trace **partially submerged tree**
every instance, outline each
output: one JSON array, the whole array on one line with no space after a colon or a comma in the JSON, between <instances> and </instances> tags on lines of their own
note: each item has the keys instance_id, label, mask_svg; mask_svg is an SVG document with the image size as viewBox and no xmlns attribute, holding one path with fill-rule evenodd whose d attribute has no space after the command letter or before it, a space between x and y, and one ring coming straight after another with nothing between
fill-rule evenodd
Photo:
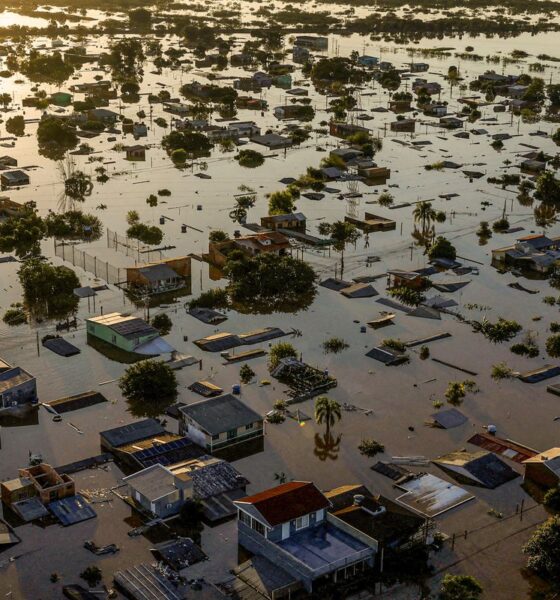
<instances>
[{"instance_id":1,"label":"partially submerged tree","mask_svg":"<svg viewBox=\"0 0 560 600\"><path fill-rule=\"evenodd\" d=\"M342 417L340 404L336 401L325 396L321 396L315 400L314 409L314 417L317 424L325 424L327 434L337 421L339 421Z\"/></svg>"},{"instance_id":2,"label":"partially submerged tree","mask_svg":"<svg viewBox=\"0 0 560 600\"><path fill-rule=\"evenodd\" d=\"M287 342L279 342L272 345L269 351L268 360L268 366L270 371L274 370L280 363L281 360L285 358L297 358L298 354L297 351L293 345Z\"/></svg>"},{"instance_id":3,"label":"partially submerged tree","mask_svg":"<svg viewBox=\"0 0 560 600\"><path fill-rule=\"evenodd\" d=\"M528 555L527 567L545 580L551 583L556 587L560 586L560 517L556 516L550 518L536 529L528 543L523 548L523 552Z\"/></svg>"},{"instance_id":4,"label":"partially submerged tree","mask_svg":"<svg viewBox=\"0 0 560 600\"><path fill-rule=\"evenodd\" d=\"M358 449L361 454L369 458L372 458L378 454L385 452L385 446L373 439L364 439L359 443Z\"/></svg>"},{"instance_id":5,"label":"partially submerged tree","mask_svg":"<svg viewBox=\"0 0 560 600\"><path fill-rule=\"evenodd\" d=\"M164 336L169 334L172 328L173 324L171 318L165 313L160 313L153 318L151 322L152 326L159 331L160 335Z\"/></svg>"},{"instance_id":6,"label":"partially submerged tree","mask_svg":"<svg viewBox=\"0 0 560 600\"><path fill-rule=\"evenodd\" d=\"M137 416L158 416L177 399L177 380L174 371L163 361L150 359L138 362L128 367L119 381L119 387L123 395L129 402L131 412Z\"/></svg>"},{"instance_id":7,"label":"partially submerged tree","mask_svg":"<svg viewBox=\"0 0 560 600\"><path fill-rule=\"evenodd\" d=\"M24 261L18 272L18 276L23 289L25 302L31 313L37 318L54 318L58 319L65 318L76 312L79 300L72 291L80 286L80 282L73 270L64 266L55 266L39 258L31 258Z\"/></svg>"},{"instance_id":8,"label":"partially submerged tree","mask_svg":"<svg viewBox=\"0 0 560 600\"><path fill-rule=\"evenodd\" d=\"M439 596L439 600L478 600L482 597L483 589L479 582L473 576L463 575L452 575L448 573L443 578Z\"/></svg>"},{"instance_id":9,"label":"partially submerged tree","mask_svg":"<svg viewBox=\"0 0 560 600\"><path fill-rule=\"evenodd\" d=\"M321 235L329 236L334 249L341 254L341 277L343 276L344 266L344 253L347 244L355 244L361 236L361 233L354 224L344 221L336 221L332 223L323 222L318 226L318 230Z\"/></svg>"}]
</instances>

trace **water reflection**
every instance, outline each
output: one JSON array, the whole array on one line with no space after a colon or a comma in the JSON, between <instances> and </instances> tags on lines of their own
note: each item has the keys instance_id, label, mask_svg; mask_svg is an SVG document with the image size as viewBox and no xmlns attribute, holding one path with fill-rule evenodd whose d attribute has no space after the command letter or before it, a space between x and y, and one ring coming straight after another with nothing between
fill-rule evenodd
<instances>
[{"instance_id":1,"label":"water reflection","mask_svg":"<svg viewBox=\"0 0 560 600\"><path fill-rule=\"evenodd\" d=\"M340 444L342 436L340 433L335 438L332 433L329 431L322 435L316 432L314 439L315 446L314 449L314 456L323 462L329 460L337 460L340 449Z\"/></svg>"}]
</instances>

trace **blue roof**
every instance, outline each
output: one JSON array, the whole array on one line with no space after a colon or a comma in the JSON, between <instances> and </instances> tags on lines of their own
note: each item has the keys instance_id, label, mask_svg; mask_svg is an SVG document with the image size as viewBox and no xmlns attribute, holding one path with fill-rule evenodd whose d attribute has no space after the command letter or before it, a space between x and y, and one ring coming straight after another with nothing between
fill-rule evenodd
<instances>
[{"instance_id":1,"label":"blue roof","mask_svg":"<svg viewBox=\"0 0 560 600\"><path fill-rule=\"evenodd\" d=\"M86 501L81 495L77 495L54 501L48 504L48 508L61 523L64 527L97 517L97 515L93 508Z\"/></svg>"}]
</instances>

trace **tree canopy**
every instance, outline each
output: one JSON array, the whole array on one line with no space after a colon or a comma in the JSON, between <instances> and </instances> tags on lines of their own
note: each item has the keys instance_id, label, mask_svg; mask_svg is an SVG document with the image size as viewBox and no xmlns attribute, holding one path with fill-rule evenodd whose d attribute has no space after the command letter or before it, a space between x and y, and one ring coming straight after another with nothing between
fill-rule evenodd
<instances>
[{"instance_id":1,"label":"tree canopy","mask_svg":"<svg viewBox=\"0 0 560 600\"><path fill-rule=\"evenodd\" d=\"M556 586L560 586L560 517L556 516L550 518L536 529L528 543L523 547L523 552L528 555L527 567L546 580L552 583Z\"/></svg>"},{"instance_id":2,"label":"tree canopy","mask_svg":"<svg viewBox=\"0 0 560 600\"><path fill-rule=\"evenodd\" d=\"M131 412L136 416L158 416L177 399L177 380L174 372L165 362L151 359L138 362L128 367L119 382L119 387L123 395L128 401Z\"/></svg>"},{"instance_id":3,"label":"tree canopy","mask_svg":"<svg viewBox=\"0 0 560 600\"><path fill-rule=\"evenodd\" d=\"M73 290L80 287L80 282L74 271L64 266L55 266L40 258L31 258L24 261L18 272L19 279L23 289L25 301L31 313L37 318L65 318L77 310L79 299L73 294Z\"/></svg>"},{"instance_id":4,"label":"tree canopy","mask_svg":"<svg viewBox=\"0 0 560 600\"><path fill-rule=\"evenodd\" d=\"M270 253L264 253L251 257L241 251L233 251L230 255L224 271L229 280L228 292L234 306L243 311L270 313L275 311L290 312L309 307L314 297L316 274L308 264L288 256L281 256Z\"/></svg>"}]
</instances>

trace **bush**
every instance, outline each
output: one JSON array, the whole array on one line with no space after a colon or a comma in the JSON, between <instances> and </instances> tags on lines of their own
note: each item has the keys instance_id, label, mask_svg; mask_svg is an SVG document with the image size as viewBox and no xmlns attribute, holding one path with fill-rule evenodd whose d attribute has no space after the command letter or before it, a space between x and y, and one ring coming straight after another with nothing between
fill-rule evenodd
<instances>
[{"instance_id":1,"label":"bush","mask_svg":"<svg viewBox=\"0 0 560 600\"><path fill-rule=\"evenodd\" d=\"M343 339L334 337L327 340L322 344L324 353L335 353L333 354L339 353L348 348L350 346Z\"/></svg>"},{"instance_id":2,"label":"bush","mask_svg":"<svg viewBox=\"0 0 560 600\"><path fill-rule=\"evenodd\" d=\"M512 378L514 375L513 371L507 364L502 362L503 363L498 363L492 366L491 374L491 378L495 380L499 380L508 379Z\"/></svg>"},{"instance_id":3,"label":"bush","mask_svg":"<svg viewBox=\"0 0 560 600\"><path fill-rule=\"evenodd\" d=\"M544 496L543 501L544 506L556 512L560 511L560 487L557 487L549 489Z\"/></svg>"},{"instance_id":4,"label":"bush","mask_svg":"<svg viewBox=\"0 0 560 600\"><path fill-rule=\"evenodd\" d=\"M225 309L229 307L229 299L227 290L223 289L211 289L202 293L198 298L194 299L189 302L189 308L194 308Z\"/></svg>"},{"instance_id":5,"label":"bush","mask_svg":"<svg viewBox=\"0 0 560 600\"><path fill-rule=\"evenodd\" d=\"M255 373L251 367L247 364L244 364L240 369L239 375L240 377L240 381L245 384L247 384L255 377Z\"/></svg>"},{"instance_id":6,"label":"bush","mask_svg":"<svg viewBox=\"0 0 560 600\"><path fill-rule=\"evenodd\" d=\"M151 325L159 331L160 335L164 336L168 334L171 330L173 325L172 321L168 315L164 313L160 313L153 318Z\"/></svg>"},{"instance_id":7,"label":"bush","mask_svg":"<svg viewBox=\"0 0 560 600\"><path fill-rule=\"evenodd\" d=\"M456 251L454 247L446 238L442 236L438 236L428 251L428 255L431 261L437 258L443 258L452 260L456 260Z\"/></svg>"},{"instance_id":8,"label":"bush","mask_svg":"<svg viewBox=\"0 0 560 600\"><path fill-rule=\"evenodd\" d=\"M85 580L89 587L95 587L101 582L102 576L102 571L97 566L93 565L88 567L81 573L80 572L80 577Z\"/></svg>"},{"instance_id":9,"label":"bush","mask_svg":"<svg viewBox=\"0 0 560 600\"><path fill-rule=\"evenodd\" d=\"M260 166L264 163L265 159L263 155L259 152L252 150L249 149L245 150L241 150L236 158L240 166L248 168L255 168Z\"/></svg>"},{"instance_id":10,"label":"bush","mask_svg":"<svg viewBox=\"0 0 560 600\"><path fill-rule=\"evenodd\" d=\"M2 319L4 323L10 326L16 326L27 323L27 316L21 304L17 305L12 303L12 307L7 310L6 311L3 316Z\"/></svg>"},{"instance_id":11,"label":"bush","mask_svg":"<svg viewBox=\"0 0 560 600\"><path fill-rule=\"evenodd\" d=\"M229 235L223 231L221 230L214 230L210 232L209 237L209 241L215 243L223 242L229 240Z\"/></svg>"},{"instance_id":12,"label":"bush","mask_svg":"<svg viewBox=\"0 0 560 600\"><path fill-rule=\"evenodd\" d=\"M443 578L439 596L439 600L477 600L482 597L483 589L479 582L473 577L465 575L456 575L446 574Z\"/></svg>"},{"instance_id":13,"label":"bush","mask_svg":"<svg viewBox=\"0 0 560 600\"><path fill-rule=\"evenodd\" d=\"M119 382L119 387L124 397L128 400L135 402L144 402L148 403L154 401L164 400L171 404L177 398L177 380L174 371L164 362L150 359L141 361L128 367Z\"/></svg>"},{"instance_id":14,"label":"bush","mask_svg":"<svg viewBox=\"0 0 560 600\"><path fill-rule=\"evenodd\" d=\"M282 359L290 357L297 358L298 354L294 346L287 342L280 342L275 344L270 348L269 355L268 366L270 371L274 370L278 365Z\"/></svg>"},{"instance_id":15,"label":"bush","mask_svg":"<svg viewBox=\"0 0 560 600\"><path fill-rule=\"evenodd\" d=\"M418 306L425 300L425 296L419 291L403 286L404 287L399 287L388 290L389 295L395 298L399 301L408 306Z\"/></svg>"},{"instance_id":16,"label":"bush","mask_svg":"<svg viewBox=\"0 0 560 600\"><path fill-rule=\"evenodd\" d=\"M494 222L492 226L492 229L496 232L502 232L506 231L510 228L510 224L507 218L506 217L502 217Z\"/></svg>"},{"instance_id":17,"label":"bush","mask_svg":"<svg viewBox=\"0 0 560 600\"><path fill-rule=\"evenodd\" d=\"M163 232L158 226L150 226L143 223L135 223L127 229L127 237L136 239L148 245L159 245L163 238Z\"/></svg>"},{"instance_id":18,"label":"bush","mask_svg":"<svg viewBox=\"0 0 560 600\"><path fill-rule=\"evenodd\" d=\"M547 352L551 357L556 358L560 358L560 334L553 334L547 339L546 344L546 348Z\"/></svg>"},{"instance_id":19,"label":"bush","mask_svg":"<svg viewBox=\"0 0 560 600\"><path fill-rule=\"evenodd\" d=\"M381 444L375 440L371 439L362 440L358 447L361 454L369 458L372 458L378 454L385 452L385 447Z\"/></svg>"},{"instance_id":20,"label":"bush","mask_svg":"<svg viewBox=\"0 0 560 600\"><path fill-rule=\"evenodd\" d=\"M382 341L382 346L388 348L397 352L402 353L406 352L406 345L400 340L391 338L387 338Z\"/></svg>"}]
</instances>

